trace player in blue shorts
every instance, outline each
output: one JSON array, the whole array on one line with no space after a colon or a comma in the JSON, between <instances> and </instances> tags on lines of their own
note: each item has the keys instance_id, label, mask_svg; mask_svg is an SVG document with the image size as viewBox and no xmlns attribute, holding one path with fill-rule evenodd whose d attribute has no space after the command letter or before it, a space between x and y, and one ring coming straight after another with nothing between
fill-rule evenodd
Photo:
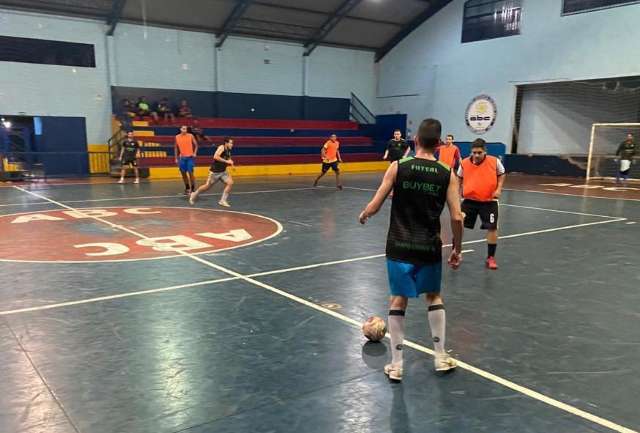
<instances>
[{"instance_id":1,"label":"player in blue shorts","mask_svg":"<svg viewBox=\"0 0 640 433\"><path fill-rule=\"evenodd\" d=\"M463 229L458 179L447 165L436 160L434 153L440 141L441 125L437 119L426 119L421 123L416 139L416 155L392 163L373 199L361 213L359 219L362 224L378 212L388 195L394 190L386 249L388 275L391 293L388 326L391 340L392 362L384 367L384 372L391 380L402 381L403 361L404 320L409 298L426 294L427 314L435 350L435 371L447 371L456 367L456 361L445 352L445 311L441 295L442 251L440 216L446 202L451 216L453 246L448 262L453 269L457 269L461 261L461 248Z\"/></svg>"},{"instance_id":2,"label":"player in blue shorts","mask_svg":"<svg viewBox=\"0 0 640 433\"><path fill-rule=\"evenodd\" d=\"M186 125L180 127L180 133L175 136L175 144L174 149L175 161L178 166L185 185L185 195L189 196L191 192L196 190L194 171L195 165L195 159L197 155L198 147L198 143L194 136L190 133L188 133L188 129Z\"/></svg>"}]
</instances>

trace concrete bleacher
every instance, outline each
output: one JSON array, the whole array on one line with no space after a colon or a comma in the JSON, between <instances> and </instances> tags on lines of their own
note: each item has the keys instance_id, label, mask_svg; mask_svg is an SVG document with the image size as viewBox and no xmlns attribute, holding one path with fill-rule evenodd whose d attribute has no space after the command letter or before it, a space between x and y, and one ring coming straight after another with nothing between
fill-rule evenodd
<instances>
[{"instance_id":1,"label":"concrete bleacher","mask_svg":"<svg viewBox=\"0 0 640 433\"><path fill-rule=\"evenodd\" d=\"M305 174L316 173L319 169L321 147L332 133L336 134L341 144L340 150L345 162L343 166L344 171L367 171L385 169L386 163L380 160L383 150L378 148L371 137L364 134L357 123L348 121L284 120L198 118L198 126L202 128L205 136L209 139L209 143L201 143L196 161L196 176L206 176L215 148L222 143L223 137L228 136L234 138L233 159L237 166L233 168L233 174L240 175L285 174ZM173 125L162 122L154 123L147 119L132 121L134 134L142 144L142 157L139 165L149 169L150 178L162 178L177 177L174 157L174 137L179 131L179 125L193 125L193 119L179 119Z\"/></svg>"}]
</instances>

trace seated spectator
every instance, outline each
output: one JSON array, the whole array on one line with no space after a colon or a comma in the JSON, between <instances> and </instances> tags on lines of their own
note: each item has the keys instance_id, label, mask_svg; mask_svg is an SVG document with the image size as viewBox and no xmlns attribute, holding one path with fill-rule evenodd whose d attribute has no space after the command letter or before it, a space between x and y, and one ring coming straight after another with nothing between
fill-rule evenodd
<instances>
[{"instance_id":1,"label":"seated spectator","mask_svg":"<svg viewBox=\"0 0 640 433\"><path fill-rule=\"evenodd\" d=\"M192 121L192 125L190 129L189 127L189 131L195 138L199 145L206 143L210 142L209 141L208 137L205 136L204 133L203 129L200 127L199 122L196 118Z\"/></svg>"},{"instance_id":2,"label":"seated spectator","mask_svg":"<svg viewBox=\"0 0 640 433\"><path fill-rule=\"evenodd\" d=\"M179 108L178 109L178 116L181 117L185 118L189 118L193 117L191 109L188 104L186 100L183 99L180 104Z\"/></svg>"},{"instance_id":3,"label":"seated spectator","mask_svg":"<svg viewBox=\"0 0 640 433\"><path fill-rule=\"evenodd\" d=\"M131 122L136 116L137 111L134 105L128 98L123 98L120 107L116 113L116 117L121 123L121 128L126 130L131 129Z\"/></svg>"},{"instance_id":4,"label":"seated spectator","mask_svg":"<svg viewBox=\"0 0 640 433\"><path fill-rule=\"evenodd\" d=\"M159 116L166 122L167 121L175 122L175 116L171 108L171 105L168 98L164 98L157 104L157 112Z\"/></svg>"},{"instance_id":5,"label":"seated spectator","mask_svg":"<svg viewBox=\"0 0 640 433\"><path fill-rule=\"evenodd\" d=\"M139 116L142 117L147 116L151 116L157 123L158 119L158 115L156 112L152 112L150 109L150 105L149 104L146 100L144 96L140 96L138 100L137 105L137 111Z\"/></svg>"},{"instance_id":6,"label":"seated spectator","mask_svg":"<svg viewBox=\"0 0 640 433\"><path fill-rule=\"evenodd\" d=\"M121 114L122 117L126 119L130 119L135 117L137 112L137 110L134 106L132 102L128 98L124 98L122 101Z\"/></svg>"}]
</instances>

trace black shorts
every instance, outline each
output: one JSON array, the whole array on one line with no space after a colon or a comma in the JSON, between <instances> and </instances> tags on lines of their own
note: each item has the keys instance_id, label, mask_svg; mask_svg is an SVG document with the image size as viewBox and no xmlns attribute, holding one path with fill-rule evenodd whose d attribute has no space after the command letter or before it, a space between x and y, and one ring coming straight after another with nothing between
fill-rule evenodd
<instances>
[{"instance_id":1,"label":"black shorts","mask_svg":"<svg viewBox=\"0 0 640 433\"><path fill-rule=\"evenodd\" d=\"M339 173L339 165L338 161L333 161L335 162L327 163L322 162L322 172L325 173L330 169L332 169L334 172Z\"/></svg>"},{"instance_id":2,"label":"black shorts","mask_svg":"<svg viewBox=\"0 0 640 433\"><path fill-rule=\"evenodd\" d=\"M480 216L481 224L480 228L486 230L496 230L498 226L499 205L497 201L483 202L465 199L461 205L462 211L465 215L464 220L464 227L468 229L474 229L478 215Z\"/></svg>"},{"instance_id":3,"label":"black shorts","mask_svg":"<svg viewBox=\"0 0 640 433\"><path fill-rule=\"evenodd\" d=\"M137 167L137 160L135 159L124 159L122 162L122 167Z\"/></svg>"}]
</instances>

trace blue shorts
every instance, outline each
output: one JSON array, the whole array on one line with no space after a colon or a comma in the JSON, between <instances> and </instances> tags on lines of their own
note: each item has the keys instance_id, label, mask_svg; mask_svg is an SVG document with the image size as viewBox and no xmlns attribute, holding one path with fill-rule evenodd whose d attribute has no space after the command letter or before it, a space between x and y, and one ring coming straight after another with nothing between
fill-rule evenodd
<instances>
[{"instance_id":1,"label":"blue shorts","mask_svg":"<svg viewBox=\"0 0 640 433\"><path fill-rule=\"evenodd\" d=\"M179 159L179 163L178 165L181 172L188 172L190 173L194 171L195 164L194 162L194 158L192 157L180 157Z\"/></svg>"},{"instance_id":2,"label":"blue shorts","mask_svg":"<svg viewBox=\"0 0 640 433\"><path fill-rule=\"evenodd\" d=\"M387 259L387 267L391 296L418 297L423 293L440 293L441 287L442 263L440 262L429 265L416 265L409 263Z\"/></svg>"}]
</instances>

